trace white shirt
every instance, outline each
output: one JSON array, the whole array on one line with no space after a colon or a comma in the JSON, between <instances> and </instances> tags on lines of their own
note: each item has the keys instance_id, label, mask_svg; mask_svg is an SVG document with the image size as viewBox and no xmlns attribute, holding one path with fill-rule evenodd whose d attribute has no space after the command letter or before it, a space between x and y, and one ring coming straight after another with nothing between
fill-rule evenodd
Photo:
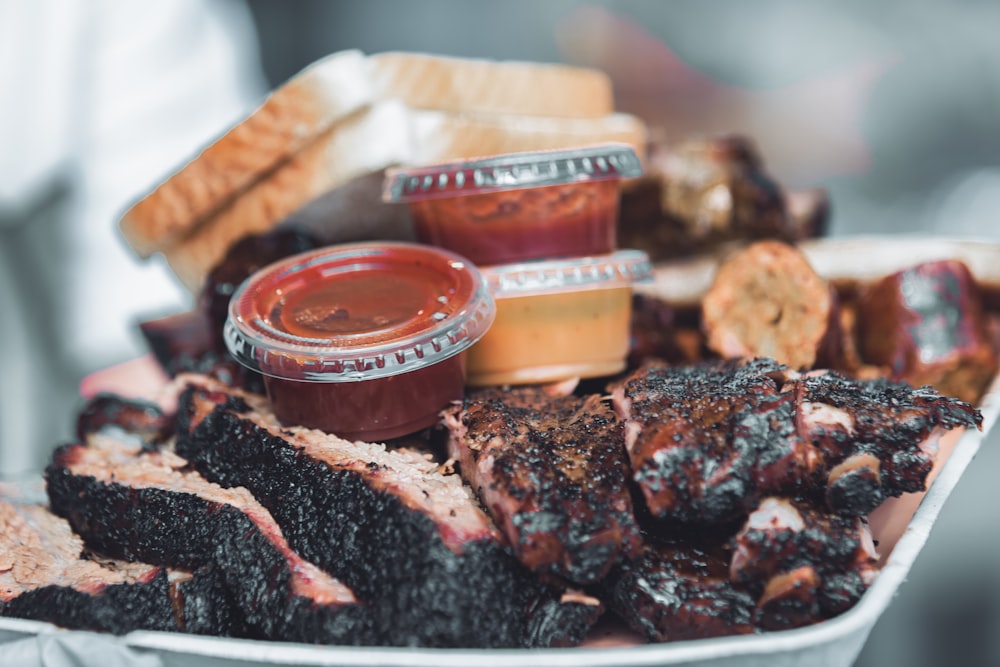
<instances>
[{"instance_id":1,"label":"white shirt","mask_svg":"<svg viewBox=\"0 0 1000 667\"><path fill-rule=\"evenodd\" d=\"M140 262L123 241L116 225L122 211L252 110L266 92L257 57L256 33L248 9L237 0L0 0L0 245L0 309L0 477L44 466L50 449L71 435L77 383L83 373L140 355L147 350L135 324L144 318L189 309L192 301L160 258ZM67 187L70 194L59 206L41 207L56 186Z\"/></svg>"},{"instance_id":2,"label":"white shirt","mask_svg":"<svg viewBox=\"0 0 1000 667\"><path fill-rule=\"evenodd\" d=\"M121 239L116 222L125 208L251 110L264 92L256 54L256 33L245 6L226 0L0 0L0 213L0 219L15 220L57 179L67 179L77 197L73 199L65 238L52 240L67 244L65 255L55 246L53 259L70 262L63 274L73 278L65 284L53 283L66 307L65 322L74 335L67 337L70 358L123 358L142 351L133 322L144 314L184 309L190 300L161 261L139 262Z\"/></svg>"}]
</instances>

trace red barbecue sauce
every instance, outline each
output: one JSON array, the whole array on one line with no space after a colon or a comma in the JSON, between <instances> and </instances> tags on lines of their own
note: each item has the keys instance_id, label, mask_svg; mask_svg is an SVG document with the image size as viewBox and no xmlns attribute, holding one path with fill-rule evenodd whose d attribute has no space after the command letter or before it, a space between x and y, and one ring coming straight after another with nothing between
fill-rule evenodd
<instances>
[{"instance_id":1,"label":"red barbecue sauce","mask_svg":"<svg viewBox=\"0 0 1000 667\"><path fill-rule=\"evenodd\" d=\"M465 377L464 350L483 334L493 318L493 300L478 271L464 259L446 251L415 244L380 243L333 246L293 257L268 267L248 279L232 298L226 341L237 360L263 373L268 394L276 415L283 423L320 429L350 439L378 441L410 434L436 422L440 409L463 396Z\"/></svg>"},{"instance_id":2,"label":"red barbecue sauce","mask_svg":"<svg viewBox=\"0 0 1000 667\"><path fill-rule=\"evenodd\" d=\"M526 151L388 170L383 186L383 201L408 204L417 241L453 250L480 266L493 266L542 259L607 255L615 249L621 180L642 175L641 163L633 148L624 144L610 143L559 150Z\"/></svg>"},{"instance_id":3,"label":"red barbecue sauce","mask_svg":"<svg viewBox=\"0 0 1000 667\"><path fill-rule=\"evenodd\" d=\"M416 236L420 241L451 249L460 253L479 265L497 265L542 258L601 255L611 252L616 246L616 233L619 193L619 182L607 180L476 194L458 197L431 199L412 202L410 206Z\"/></svg>"}]
</instances>

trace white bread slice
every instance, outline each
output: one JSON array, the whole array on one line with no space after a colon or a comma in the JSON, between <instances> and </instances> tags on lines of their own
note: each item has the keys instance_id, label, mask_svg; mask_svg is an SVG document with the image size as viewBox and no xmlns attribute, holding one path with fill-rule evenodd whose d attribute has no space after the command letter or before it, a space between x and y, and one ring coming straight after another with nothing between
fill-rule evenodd
<instances>
[{"instance_id":1,"label":"white bread slice","mask_svg":"<svg viewBox=\"0 0 1000 667\"><path fill-rule=\"evenodd\" d=\"M610 77L600 70L556 64L518 61L497 61L403 52L384 52L369 56L370 78L378 99L398 99L411 108L461 112L514 114L574 118L591 118L604 116L614 111L613 91Z\"/></svg>"},{"instance_id":2,"label":"white bread slice","mask_svg":"<svg viewBox=\"0 0 1000 667\"><path fill-rule=\"evenodd\" d=\"M610 77L598 70L561 65L434 56L415 53L395 52L366 56L356 49L334 53L311 64L273 92L256 111L202 151L125 212L118 224L126 240L141 258L170 247L254 183L347 116L379 100L400 100L411 107L491 113L518 113L559 117L600 117L614 110Z\"/></svg>"},{"instance_id":3,"label":"white bread slice","mask_svg":"<svg viewBox=\"0 0 1000 667\"><path fill-rule=\"evenodd\" d=\"M146 257L167 246L187 233L192 225L214 213L219 207L256 181L267 171L314 141L318 135L345 117L370 104L374 97L365 57L360 50L348 50L335 53L314 62L271 93L250 116L227 132L126 211L119 224L124 237L139 256Z\"/></svg>"},{"instance_id":4,"label":"white bread slice","mask_svg":"<svg viewBox=\"0 0 1000 667\"><path fill-rule=\"evenodd\" d=\"M398 101L385 101L363 109L327 130L316 140L198 226L190 236L162 250L170 266L186 287L194 293L200 291L206 275L222 257L230 245L244 236L265 231L304 205L327 191L356 177L383 169L387 166L406 162L413 152L407 109Z\"/></svg>"},{"instance_id":5,"label":"white bread slice","mask_svg":"<svg viewBox=\"0 0 1000 667\"><path fill-rule=\"evenodd\" d=\"M466 114L411 109L394 100L376 104L330 129L320 138L195 229L192 234L162 252L180 281L193 293L199 292L209 271L221 260L230 245L247 234L264 232L309 203L320 198L352 178L400 164L420 164L518 151L570 148L611 141L627 143L644 159L647 139L644 122L623 112L586 120L499 114ZM351 217L329 218L329 225L353 225ZM384 207L375 191L365 206Z\"/></svg>"}]
</instances>

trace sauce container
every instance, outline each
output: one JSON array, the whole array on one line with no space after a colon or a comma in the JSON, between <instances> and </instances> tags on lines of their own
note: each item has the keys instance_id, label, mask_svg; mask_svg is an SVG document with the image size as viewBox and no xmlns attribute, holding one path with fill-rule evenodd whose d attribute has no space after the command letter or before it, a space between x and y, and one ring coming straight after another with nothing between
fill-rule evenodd
<instances>
[{"instance_id":1,"label":"sauce container","mask_svg":"<svg viewBox=\"0 0 1000 667\"><path fill-rule=\"evenodd\" d=\"M541 383L573 378L601 377L623 371L629 349L633 283L652 280L652 268L647 254L636 250L622 250L612 254L594 257L539 261L482 268L496 300L496 318L488 333L469 353L467 383L476 386Z\"/></svg>"},{"instance_id":2,"label":"sauce container","mask_svg":"<svg viewBox=\"0 0 1000 667\"><path fill-rule=\"evenodd\" d=\"M238 362L263 374L265 386L277 418L284 423L320 429L348 439L379 441L412 433L436 423L439 411L465 393L465 351L487 331L495 315L494 301L482 274L464 258L445 250L416 244L379 242L333 246L300 254L274 263L251 276L233 293L224 332L227 348Z\"/></svg>"},{"instance_id":3,"label":"sauce container","mask_svg":"<svg viewBox=\"0 0 1000 667\"><path fill-rule=\"evenodd\" d=\"M621 179L642 175L641 162L633 149L625 144L610 143L569 150L521 152L420 167L389 169L383 185L383 201L408 203L417 241L447 248L482 266L546 258L600 255L615 250Z\"/></svg>"}]
</instances>

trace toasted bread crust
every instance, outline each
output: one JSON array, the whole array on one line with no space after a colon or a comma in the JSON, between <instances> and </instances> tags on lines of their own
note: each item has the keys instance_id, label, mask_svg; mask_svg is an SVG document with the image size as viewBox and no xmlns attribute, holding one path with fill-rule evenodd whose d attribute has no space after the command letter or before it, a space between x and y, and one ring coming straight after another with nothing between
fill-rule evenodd
<instances>
[{"instance_id":1,"label":"toasted bread crust","mask_svg":"<svg viewBox=\"0 0 1000 667\"><path fill-rule=\"evenodd\" d=\"M139 257L146 257L176 241L271 169L303 148L332 125L372 102L372 91L361 51L352 50L335 53L312 64L273 92L252 114L219 138L126 211L119 223L122 234Z\"/></svg>"},{"instance_id":2,"label":"toasted bread crust","mask_svg":"<svg viewBox=\"0 0 1000 667\"><path fill-rule=\"evenodd\" d=\"M369 56L371 78L377 97L385 99L396 98L412 108L481 113L519 114L568 118L597 118L615 111L610 76L599 70L565 65L516 61L496 61L403 52L386 52Z\"/></svg>"}]
</instances>

